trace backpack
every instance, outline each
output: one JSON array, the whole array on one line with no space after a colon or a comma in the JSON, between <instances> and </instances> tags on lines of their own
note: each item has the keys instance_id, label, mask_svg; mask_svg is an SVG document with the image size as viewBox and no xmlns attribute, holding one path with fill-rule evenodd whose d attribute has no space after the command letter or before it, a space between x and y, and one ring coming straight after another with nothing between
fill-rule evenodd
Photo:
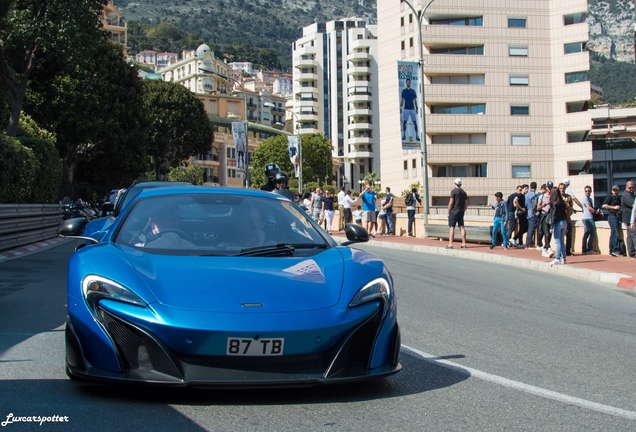
<instances>
[{"instance_id":1,"label":"backpack","mask_svg":"<svg viewBox=\"0 0 636 432\"><path fill-rule=\"evenodd\" d=\"M407 206L411 206L413 205L415 200L414 199L413 193L411 193L407 195L405 199L405 203Z\"/></svg>"},{"instance_id":2,"label":"backpack","mask_svg":"<svg viewBox=\"0 0 636 432\"><path fill-rule=\"evenodd\" d=\"M531 201L531 208L532 214L536 217L540 217L542 212L540 211L542 210L538 210L538 203L542 196L542 194L535 194Z\"/></svg>"}]
</instances>

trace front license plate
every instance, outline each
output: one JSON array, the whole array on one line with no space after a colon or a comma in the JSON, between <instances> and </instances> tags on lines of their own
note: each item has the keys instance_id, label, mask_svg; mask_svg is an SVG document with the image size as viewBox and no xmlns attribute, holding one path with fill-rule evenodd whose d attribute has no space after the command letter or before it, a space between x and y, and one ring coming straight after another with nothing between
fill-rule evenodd
<instances>
[{"instance_id":1,"label":"front license plate","mask_svg":"<svg viewBox=\"0 0 636 432\"><path fill-rule=\"evenodd\" d=\"M226 355L231 356L279 356L283 355L284 343L284 338L278 338L260 339L234 338L229 337L227 341Z\"/></svg>"}]
</instances>

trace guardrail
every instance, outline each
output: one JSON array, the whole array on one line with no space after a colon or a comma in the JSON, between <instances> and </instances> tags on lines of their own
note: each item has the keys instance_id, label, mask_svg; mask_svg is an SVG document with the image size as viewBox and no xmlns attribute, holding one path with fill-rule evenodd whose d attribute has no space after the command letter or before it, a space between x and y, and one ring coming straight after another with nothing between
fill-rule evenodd
<instances>
[{"instance_id":1,"label":"guardrail","mask_svg":"<svg viewBox=\"0 0 636 432\"><path fill-rule=\"evenodd\" d=\"M60 223L63 219L63 207L59 204L0 204L0 251L9 249L57 237L57 230Z\"/></svg>"}]
</instances>

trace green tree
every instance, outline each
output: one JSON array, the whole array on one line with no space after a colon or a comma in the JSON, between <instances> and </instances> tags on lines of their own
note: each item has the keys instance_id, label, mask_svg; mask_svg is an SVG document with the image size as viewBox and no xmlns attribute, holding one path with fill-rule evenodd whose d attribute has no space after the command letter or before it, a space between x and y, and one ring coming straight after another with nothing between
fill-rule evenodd
<instances>
[{"instance_id":1,"label":"green tree","mask_svg":"<svg viewBox=\"0 0 636 432\"><path fill-rule=\"evenodd\" d=\"M147 150L152 162L153 168L158 180L165 180L171 166L191 156L207 153L210 149L214 136L213 130L202 103L191 91L181 85L160 81L150 80L144 82L144 107L150 127L148 137Z\"/></svg>"},{"instance_id":2,"label":"green tree","mask_svg":"<svg viewBox=\"0 0 636 432\"><path fill-rule=\"evenodd\" d=\"M302 144L301 148L303 180L304 183L313 181L319 184L329 184L333 178L332 152L333 148L331 142L327 137L322 134L317 134L310 136L302 136Z\"/></svg>"},{"instance_id":3,"label":"green tree","mask_svg":"<svg viewBox=\"0 0 636 432\"><path fill-rule=\"evenodd\" d=\"M258 189L267 183L264 171L264 167L271 162L275 163L279 166L280 170L286 173L291 178L294 173L294 168L290 160L286 135L279 135L281 136L272 137L265 140L255 149L253 156L253 169L251 175L251 187Z\"/></svg>"},{"instance_id":4,"label":"green tree","mask_svg":"<svg viewBox=\"0 0 636 432\"><path fill-rule=\"evenodd\" d=\"M204 169L194 165L188 160L180 162L182 163L179 166L171 168L168 174L168 181L173 182L185 182L194 184L199 185L203 185Z\"/></svg>"},{"instance_id":5,"label":"green tree","mask_svg":"<svg viewBox=\"0 0 636 432\"><path fill-rule=\"evenodd\" d=\"M333 177L332 156L331 157L332 147L330 140L321 134L310 136L301 134L301 149L303 182L305 191L312 182L324 185L327 177L326 183L330 183ZM259 188L267 183L263 169L267 163L273 162L279 165L281 171L285 172L290 178L294 177L294 168L290 160L286 134L264 140L254 152L253 164L254 168L251 175L253 188Z\"/></svg>"},{"instance_id":6,"label":"green tree","mask_svg":"<svg viewBox=\"0 0 636 432\"><path fill-rule=\"evenodd\" d=\"M0 2L0 75L12 98L12 103L7 129L8 136L16 136L20 114L24 102L31 73L40 56L44 54L54 54L60 63L64 63L75 53L83 51L94 44L102 37L104 32L99 27L98 14L106 0L16 0Z\"/></svg>"},{"instance_id":7,"label":"green tree","mask_svg":"<svg viewBox=\"0 0 636 432\"><path fill-rule=\"evenodd\" d=\"M146 167L147 160L144 147L146 131L146 120L143 110L143 88L141 80L137 76L137 70L126 63L121 47L105 37L82 55L71 56L69 62L60 64L56 60L55 53L47 53L34 72L29 96L24 109L42 126L55 133L57 140L56 145L64 163L64 188L63 195L76 196L74 186L76 169L80 163L89 170L84 179L110 172L128 172L135 176ZM90 161L98 161L93 166Z\"/></svg>"}]
</instances>

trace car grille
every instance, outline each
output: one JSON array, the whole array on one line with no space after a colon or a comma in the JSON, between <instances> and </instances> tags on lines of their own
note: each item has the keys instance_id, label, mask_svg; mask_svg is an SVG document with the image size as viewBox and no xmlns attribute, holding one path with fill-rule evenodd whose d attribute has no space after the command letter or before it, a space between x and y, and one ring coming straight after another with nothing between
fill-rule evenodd
<instances>
[{"instance_id":1,"label":"car grille","mask_svg":"<svg viewBox=\"0 0 636 432\"><path fill-rule=\"evenodd\" d=\"M138 330L116 319L108 313L100 309L100 316L108 332L111 336L117 347L119 353L126 369L152 369L152 364L144 344L142 336Z\"/></svg>"},{"instance_id":2,"label":"car grille","mask_svg":"<svg viewBox=\"0 0 636 432\"><path fill-rule=\"evenodd\" d=\"M117 350L123 369L129 372L157 371L178 378L182 378L183 374L177 366L178 362L174 360L168 350L161 345L153 336L144 330L118 318L99 307L99 317L112 340Z\"/></svg>"}]
</instances>

